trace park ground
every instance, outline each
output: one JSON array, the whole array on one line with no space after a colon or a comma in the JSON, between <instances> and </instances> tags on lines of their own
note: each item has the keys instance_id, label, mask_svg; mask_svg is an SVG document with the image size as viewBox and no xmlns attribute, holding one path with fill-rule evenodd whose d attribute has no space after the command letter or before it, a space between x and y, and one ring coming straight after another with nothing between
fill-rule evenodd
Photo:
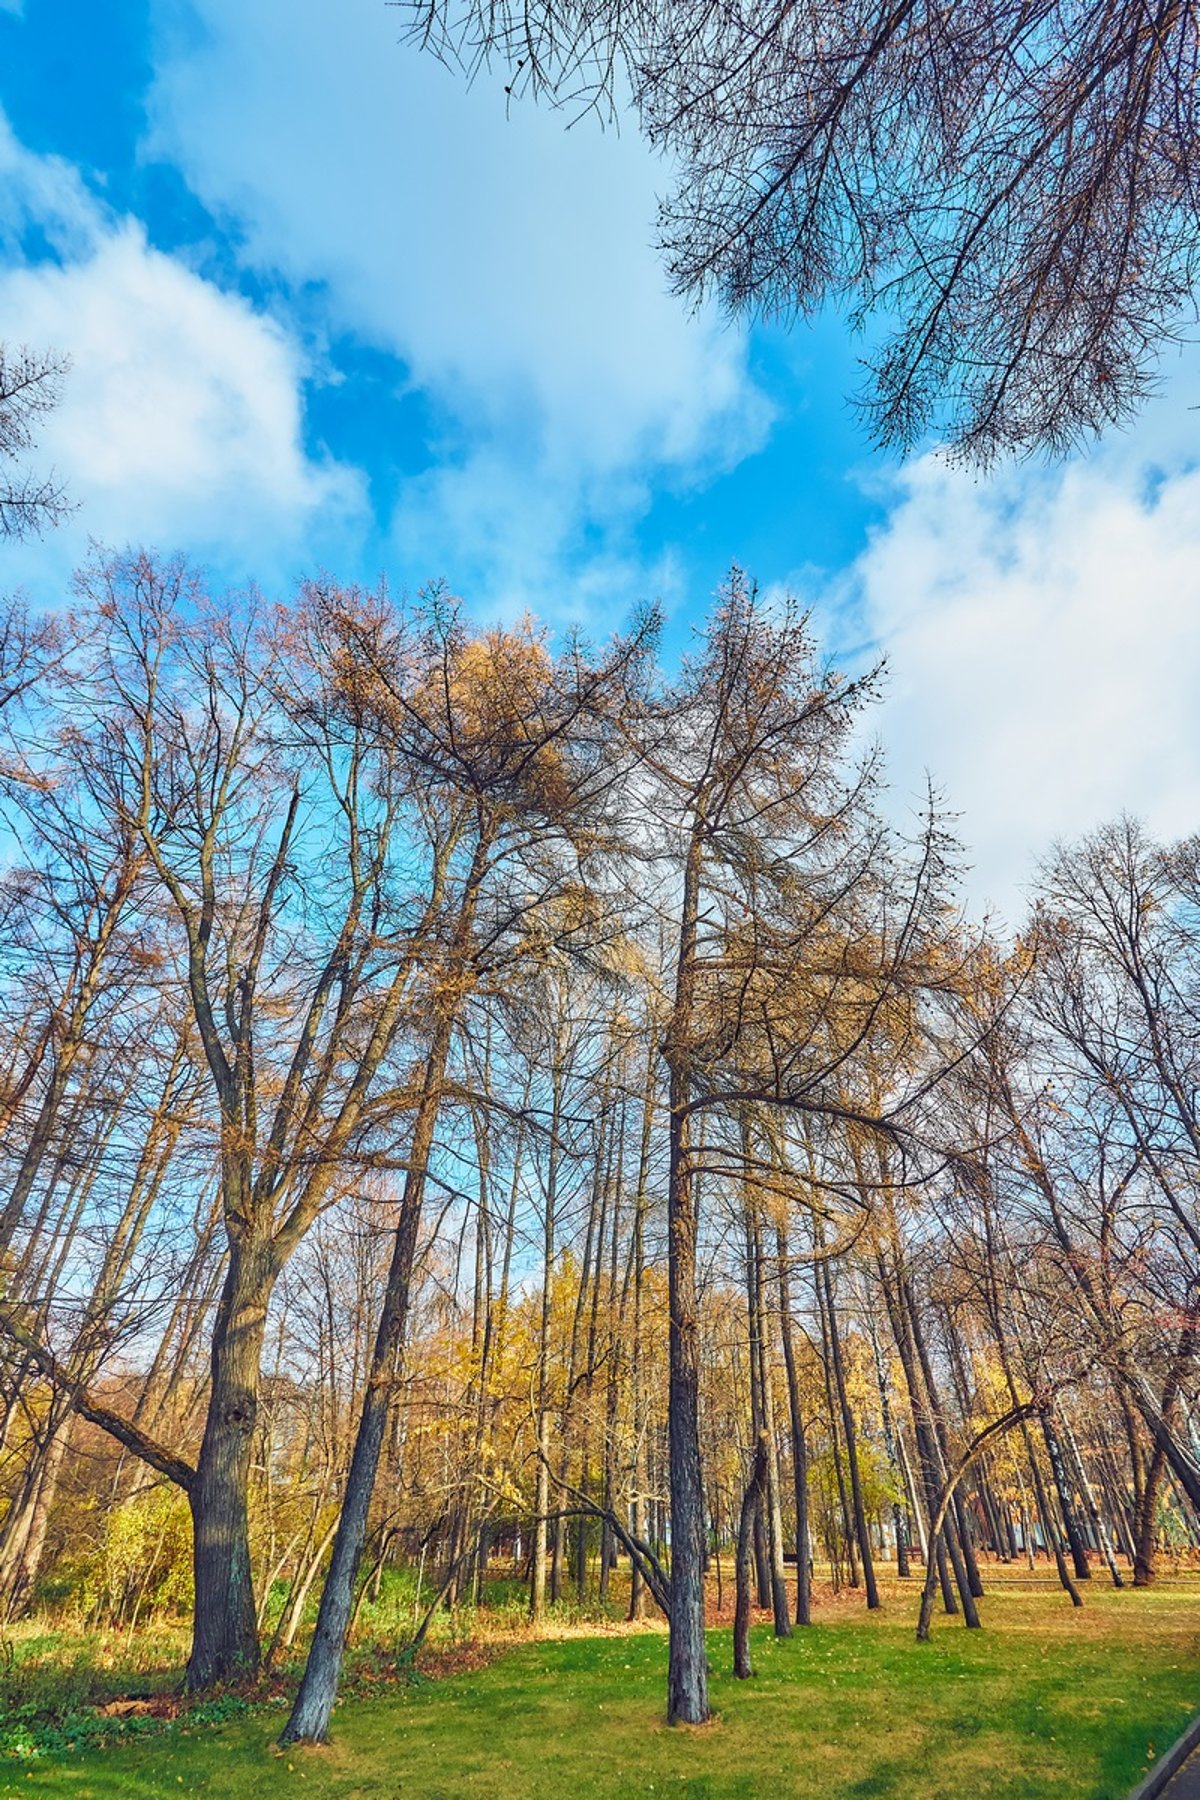
<instances>
[{"instance_id":1,"label":"park ground","mask_svg":"<svg viewBox=\"0 0 1200 1800\"><path fill-rule=\"evenodd\" d=\"M255 1705L228 1695L170 1720L85 1707L105 1692L167 1690L178 1674L169 1636L123 1646L22 1632L13 1639L3 1690L12 1701L75 1687L58 1732L8 1733L0 1770L0 1796L43 1795L58 1800L150 1800L190 1793L226 1800L536 1800L624 1800L650 1795L688 1800L859 1800L1120 1800L1200 1709L1200 1573L1176 1572L1148 1590L1113 1590L1096 1574L1082 1610L1075 1611L1047 1573L991 1569L978 1633L938 1614L930 1643L914 1642L915 1584L886 1586L884 1610L868 1616L856 1596L825 1597L812 1627L778 1643L762 1622L754 1631L755 1679L733 1681L729 1629L711 1632L713 1723L701 1729L671 1729L663 1721L666 1640L662 1628L563 1627L563 1636L435 1644L426 1676L398 1678L379 1654L362 1659L328 1747L279 1753L274 1746L287 1698L282 1690ZM97 1743L97 1720L109 1718L118 1737Z\"/></svg>"}]
</instances>

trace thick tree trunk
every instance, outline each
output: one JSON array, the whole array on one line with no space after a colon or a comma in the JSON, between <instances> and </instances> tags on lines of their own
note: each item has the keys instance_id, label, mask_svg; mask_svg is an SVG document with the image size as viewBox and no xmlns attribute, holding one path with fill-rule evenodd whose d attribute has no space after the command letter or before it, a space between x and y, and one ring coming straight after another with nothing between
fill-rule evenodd
<instances>
[{"instance_id":1,"label":"thick tree trunk","mask_svg":"<svg viewBox=\"0 0 1200 1800\"><path fill-rule=\"evenodd\" d=\"M699 1428L699 1331L695 1272L696 1228L693 1182L684 1167L688 1144L686 1101L679 1078L672 1076L669 1223L669 1481L671 1516L671 1602L668 1686L668 1721L699 1724L708 1718L707 1665L704 1606L704 1506Z\"/></svg>"},{"instance_id":2,"label":"thick tree trunk","mask_svg":"<svg viewBox=\"0 0 1200 1800\"><path fill-rule=\"evenodd\" d=\"M193 1526L194 1632L186 1679L191 1691L246 1678L258 1670L259 1650L249 1542L248 1485L257 1414L261 1356L267 1311L278 1269L270 1245L245 1239L234 1239L212 1339L210 1397L195 1479L189 1491Z\"/></svg>"}]
</instances>

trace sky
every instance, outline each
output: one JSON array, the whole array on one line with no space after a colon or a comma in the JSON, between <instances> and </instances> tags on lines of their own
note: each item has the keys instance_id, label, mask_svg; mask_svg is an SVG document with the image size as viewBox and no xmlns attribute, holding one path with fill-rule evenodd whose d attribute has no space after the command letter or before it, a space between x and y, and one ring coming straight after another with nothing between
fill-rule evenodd
<instances>
[{"instance_id":1,"label":"sky","mask_svg":"<svg viewBox=\"0 0 1200 1800\"><path fill-rule=\"evenodd\" d=\"M40 542L0 545L0 582L46 608L62 605L91 544L185 551L220 585L250 582L281 596L314 572L409 592L438 577L484 618L524 611L603 634L643 601L660 600L677 650L734 560L768 589L789 587L813 607L826 648L853 668L885 656L888 682L872 725L887 748L893 810L903 818L933 776L967 849L969 905L1017 925L1039 856L1126 809L1168 838L1200 830L1200 459L1197 455L1200 355L1184 350L1164 365L1162 390L1133 429L1063 463L1008 466L985 478L949 466L932 445L905 463L874 452L853 409L863 347L833 314L788 331L740 326L672 298L653 242L655 206L670 177L628 124L618 131L505 100L501 78L471 85L401 41L398 12L376 0L0 0L0 340L56 349L72 360L62 404L46 425L34 467L53 465L78 505L70 522Z\"/></svg>"}]
</instances>

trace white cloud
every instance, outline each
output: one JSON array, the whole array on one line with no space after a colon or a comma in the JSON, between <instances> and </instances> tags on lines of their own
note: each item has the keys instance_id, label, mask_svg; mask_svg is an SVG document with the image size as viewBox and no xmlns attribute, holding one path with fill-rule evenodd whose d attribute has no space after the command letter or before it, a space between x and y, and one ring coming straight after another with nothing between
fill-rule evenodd
<instances>
[{"instance_id":1,"label":"white cloud","mask_svg":"<svg viewBox=\"0 0 1200 1800\"><path fill-rule=\"evenodd\" d=\"M1167 838L1200 829L1200 734L1196 727L1196 697L1200 690L1200 471L1191 458L1192 418L1186 404L1193 369L1172 374L1173 401L1155 404L1134 433L1058 470L1013 469L983 483L930 457L916 461L900 478L898 501L851 574L857 626L886 652L890 667L889 696L878 720L899 797L919 790L926 767L945 791L975 864L970 889L976 904L995 903L1012 923L1020 918L1035 863L1057 837L1072 837L1127 809Z\"/></svg>"},{"instance_id":2,"label":"white cloud","mask_svg":"<svg viewBox=\"0 0 1200 1800\"><path fill-rule=\"evenodd\" d=\"M332 7L317 0L162 0L152 150L178 162L198 195L240 234L246 259L297 284L320 281L331 321L404 358L416 384L434 396L449 422L438 476L406 496L398 526L464 564L559 556L583 521L628 519L645 499L631 475L690 480L731 464L763 438L769 409L748 378L742 336L685 311L670 294L651 242L658 167L635 133L603 134L589 121L566 132L564 116L522 105L506 120L499 82L469 89L432 59L397 45L397 14L373 0ZM506 495L516 484L525 500L513 510ZM506 465L499 490L488 485L499 463Z\"/></svg>"},{"instance_id":3,"label":"white cloud","mask_svg":"<svg viewBox=\"0 0 1200 1800\"><path fill-rule=\"evenodd\" d=\"M140 223L111 216L88 194L75 170L59 160L24 152L0 116L0 179L6 183L0 234L10 260L0 271L0 314L6 339L64 352L72 361L62 401L40 431L35 466L53 465L80 509L72 523L43 545L5 551L6 579L57 580L92 535L109 542L136 541L211 553L227 567L290 568L299 543L329 515L344 522L362 503L357 477L349 470L309 460L302 445L301 384L306 370L300 349L275 322L148 245ZM23 228L37 225L61 260L15 261Z\"/></svg>"}]
</instances>

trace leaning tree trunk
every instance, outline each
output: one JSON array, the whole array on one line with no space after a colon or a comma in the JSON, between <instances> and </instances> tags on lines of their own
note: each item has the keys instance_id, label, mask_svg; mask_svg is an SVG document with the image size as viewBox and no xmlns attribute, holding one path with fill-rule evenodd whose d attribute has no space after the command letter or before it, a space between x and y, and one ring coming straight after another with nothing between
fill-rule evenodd
<instances>
[{"instance_id":1,"label":"leaning tree trunk","mask_svg":"<svg viewBox=\"0 0 1200 1800\"><path fill-rule=\"evenodd\" d=\"M44 1446L29 1469L20 1495L12 1504L0 1537L0 1622L12 1617L29 1602L38 1576L50 1518L74 1423L74 1414L69 1409L62 1418L53 1420Z\"/></svg>"},{"instance_id":2,"label":"leaning tree trunk","mask_svg":"<svg viewBox=\"0 0 1200 1800\"><path fill-rule=\"evenodd\" d=\"M927 1515L933 1519L942 1472L938 1442L933 1427L929 1400L923 1389L912 1327L912 1318L905 1293L903 1272L897 1263L893 1283L883 1251L876 1252L880 1278L908 1394L917 1459ZM959 1610L946 1560L952 1564L966 1622L978 1625L978 1616L966 1571L957 1544L952 1522L948 1517L939 1533L930 1532L945 1612L952 1615Z\"/></svg>"},{"instance_id":3,"label":"leaning tree trunk","mask_svg":"<svg viewBox=\"0 0 1200 1800\"><path fill-rule=\"evenodd\" d=\"M1085 1465L1081 1448L1069 1418L1064 1409L1060 1412L1065 1438L1077 1475L1081 1494L1098 1551L1103 1557L1114 1587L1122 1588L1124 1583L1117 1564L1113 1541L1101 1512L1094 1488Z\"/></svg>"},{"instance_id":4,"label":"leaning tree trunk","mask_svg":"<svg viewBox=\"0 0 1200 1800\"><path fill-rule=\"evenodd\" d=\"M1076 1510L1060 1441L1052 1416L1051 1410L1048 1406L1041 1412L1041 1425L1068 1546L1071 1554L1076 1579L1091 1579L1091 1571L1086 1545Z\"/></svg>"},{"instance_id":5,"label":"leaning tree trunk","mask_svg":"<svg viewBox=\"0 0 1200 1800\"><path fill-rule=\"evenodd\" d=\"M413 1267L421 1217L425 1185L453 1029L453 1017L448 1009L438 1024L427 1062L411 1141L395 1239L358 1430L329 1569L323 1589L314 1634L297 1697L280 1742L325 1742L336 1696L373 1491L392 1395L392 1377L405 1340Z\"/></svg>"},{"instance_id":6,"label":"leaning tree trunk","mask_svg":"<svg viewBox=\"0 0 1200 1800\"><path fill-rule=\"evenodd\" d=\"M938 1456L943 1471L948 1472L951 1461L950 1448L944 1413L920 1316L909 1278L902 1277L902 1287L909 1314L912 1337L924 1380ZM954 1524L945 1535L961 1590L964 1573L968 1589L962 1595L965 1621L970 1625L979 1625L978 1614L973 1602L983 1596L983 1587L971 1540L962 1500L956 1488L950 1516Z\"/></svg>"}]
</instances>

